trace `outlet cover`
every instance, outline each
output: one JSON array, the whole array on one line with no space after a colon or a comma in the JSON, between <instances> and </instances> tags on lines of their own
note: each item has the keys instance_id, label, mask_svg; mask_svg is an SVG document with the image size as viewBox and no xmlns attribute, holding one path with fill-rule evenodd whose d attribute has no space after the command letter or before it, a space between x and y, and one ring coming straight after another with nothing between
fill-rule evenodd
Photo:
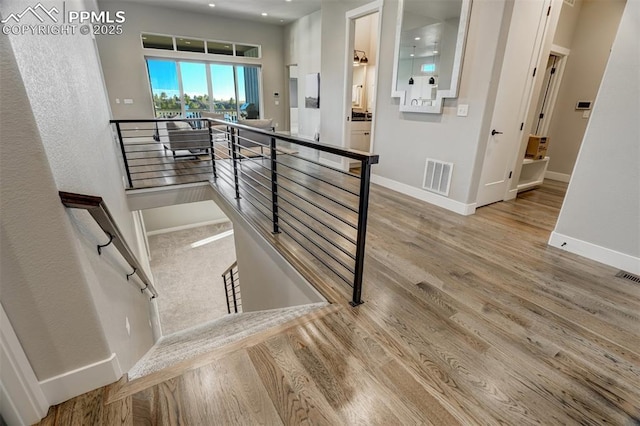
<instances>
[{"instance_id":1,"label":"outlet cover","mask_svg":"<svg viewBox=\"0 0 640 426\"><path fill-rule=\"evenodd\" d=\"M467 104L459 104L457 110L457 116L465 117L468 116L468 111L469 105Z\"/></svg>"}]
</instances>

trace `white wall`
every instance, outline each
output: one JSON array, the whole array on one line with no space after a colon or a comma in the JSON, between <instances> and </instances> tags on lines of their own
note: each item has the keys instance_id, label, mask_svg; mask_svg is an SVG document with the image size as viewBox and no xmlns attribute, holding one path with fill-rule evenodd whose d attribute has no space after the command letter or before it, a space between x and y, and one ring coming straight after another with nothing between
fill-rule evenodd
<instances>
[{"instance_id":1,"label":"white wall","mask_svg":"<svg viewBox=\"0 0 640 426\"><path fill-rule=\"evenodd\" d=\"M637 24L640 17L640 1L628 1L613 46L610 57L576 164L570 185L550 244L561 247L566 241L565 249L631 272L640 273L640 128L637 121L640 116L640 82L638 78L640 67L640 29Z\"/></svg>"},{"instance_id":2,"label":"white wall","mask_svg":"<svg viewBox=\"0 0 640 426\"><path fill-rule=\"evenodd\" d=\"M285 48L284 55L286 65L298 65L298 133L301 138L313 139L315 133L320 131L320 109L305 108L305 78L307 74L320 73L321 69L321 12L317 11L294 22L285 28L284 39Z\"/></svg>"},{"instance_id":3,"label":"white wall","mask_svg":"<svg viewBox=\"0 0 640 426\"><path fill-rule=\"evenodd\" d=\"M563 2L561 8L558 24L553 39L553 44L570 49L582 6L583 0L575 0L573 5Z\"/></svg>"},{"instance_id":4,"label":"white wall","mask_svg":"<svg viewBox=\"0 0 640 426\"><path fill-rule=\"evenodd\" d=\"M191 227L225 222L229 220L218 206L212 200L192 203L175 205L143 210L142 214L144 218L145 227L148 234L154 234L171 230L184 229Z\"/></svg>"},{"instance_id":5,"label":"white wall","mask_svg":"<svg viewBox=\"0 0 640 426\"><path fill-rule=\"evenodd\" d=\"M250 312L289 307L326 301L276 250L271 244L267 242L255 231L246 227L243 221L235 220L234 225L234 238L237 257L243 312Z\"/></svg>"},{"instance_id":6,"label":"white wall","mask_svg":"<svg viewBox=\"0 0 640 426\"><path fill-rule=\"evenodd\" d=\"M65 210L58 197L57 190L97 195L104 198L128 242L135 245L135 236L132 216L127 207L109 123L110 113L102 82L97 52L90 36L20 36L1 37L2 59L2 105L1 186L2 303L35 373L40 382L61 375L50 398L69 397L68 392L84 392L118 379L117 371L83 382L73 389L63 387L70 371L116 356L116 364L125 371L153 344L148 312L148 300L140 294L135 281L127 282L123 276L130 270L112 248L99 258L95 245L106 239L85 212ZM17 0L6 0L0 6L2 16L24 9L24 3ZM96 6L90 2L67 2L68 10ZM125 317L129 317L131 336L125 330Z\"/></svg>"},{"instance_id":7,"label":"white wall","mask_svg":"<svg viewBox=\"0 0 640 426\"><path fill-rule=\"evenodd\" d=\"M549 148L547 154L550 158L549 171L566 175L571 175L589 120L583 117L583 111L574 109L578 100L594 100L598 91L625 4L626 0L583 0L570 45L560 44L571 49L562 80L548 134L549 140ZM559 31L561 36L556 35L555 40L564 44L567 38L565 34L566 30ZM566 15L565 10L572 8L563 3L561 18ZM568 27L572 22L566 22Z\"/></svg>"},{"instance_id":8,"label":"white wall","mask_svg":"<svg viewBox=\"0 0 640 426\"><path fill-rule=\"evenodd\" d=\"M283 102L275 106L274 93L283 94L286 88L283 49L283 28L279 26L220 17L207 13L200 14L127 2L107 1L100 1L99 5L102 10L113 11L124 10L126 15L123 34L118 36L100 36L97 41L114 118L153 118L152 101L144 55L165 56L198 60L242 62L262 64L263 99L264 105L263 118L272 118L280 127L284 125L285 116L288 112ZM220 40L252 44L262 45L262 59L223 57L196 53L163 51L142 48L141 37L142 32L195 37L193 38ZM134 100L134 105L115 104L115 98L129 98Z\"/></svg>"}]
</instances>

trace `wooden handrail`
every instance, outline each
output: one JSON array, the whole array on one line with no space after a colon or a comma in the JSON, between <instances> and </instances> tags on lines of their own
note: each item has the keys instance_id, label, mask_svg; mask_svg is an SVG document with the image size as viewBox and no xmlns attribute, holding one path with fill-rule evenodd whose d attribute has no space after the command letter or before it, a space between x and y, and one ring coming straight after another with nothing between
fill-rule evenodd
<instances>
[{"instance_id":1,"label":"wooden handrail","mask_svg":"<svg viewBox=\"0 0 640 426\"><path fill-rule=\"evenodd\" d=\"M102 197L60 191L59 195L63 205L69 208L82 209L87 210L96 222L111 240L108 244L113 243L123 257L133 269L133 272L127 276L127 278L135 273L140 279L145 286L142 291L147 290L151 293L152 298L156 298L158 294L151 281L144 271L136 257L128 245L123 235L109 211Z\"/></svg>"}]
</instances>

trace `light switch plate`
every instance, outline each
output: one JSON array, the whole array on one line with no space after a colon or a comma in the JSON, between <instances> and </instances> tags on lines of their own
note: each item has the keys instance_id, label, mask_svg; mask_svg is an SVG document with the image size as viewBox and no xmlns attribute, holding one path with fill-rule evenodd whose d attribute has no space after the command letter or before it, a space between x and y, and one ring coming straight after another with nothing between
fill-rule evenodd
<instances>
[{"instance_id":1,"label":"light switch plate","mask_svg":"<svg viewBox=\"0 0 640 426\"><path fill-rule=\"evenodd\" d=\"M467 104L459 104L457 110L457 115L462 117L466 117L468 115L468 111L469 105Z\"/></svg>"},{"instance_id":2,"label":"light switch plate","mask_svg":"<svg viewBox=\"0 0 640 426\"><path fill-rule=\"evenodd\" d=\"M133 99L124 99L124 104L133 104Z\"/></svg>"}]
</instances>

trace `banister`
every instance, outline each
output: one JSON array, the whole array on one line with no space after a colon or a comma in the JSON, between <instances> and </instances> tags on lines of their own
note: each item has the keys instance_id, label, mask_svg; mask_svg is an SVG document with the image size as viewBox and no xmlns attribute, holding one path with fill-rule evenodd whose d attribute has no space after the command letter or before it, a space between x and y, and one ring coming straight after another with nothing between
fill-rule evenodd
<instances>
[{"instance_id":1,"label":"banister","mask_svg":"<svg viewBox=\"0 0 640 426\"><path fill-rule=\"evenodd\" d=\"M127 274L127 278L135 273L140 279L145 286L141 291L148 290L152 294L152 299L158 296L157 292L148 276L147 276L136 257L128 245L123 235L109 211L104 201L101 197L60 191L59 195L63 205L68 208L83 209L87 211L110 239L113 244L118 250L122 256L133 269L132 274Z\"/></svg>"},{"instance_id":2,"label":"banister","mask_svg":"<svg viewBox=\"0 0 640 426\"><path fill-rule=\"evenodd\" d=\"M234 261L233 264L222 273L221 276L224 276L228 274L231 270L237 266L237 261Z\"/></svg>"},{"instance_id":3,"label":"banister","mask_svg":"<svg viewBox=\"0 0 640 426\"><path fill-rule=\"evenodd\" d=\"M300 138L293 136L289 136L245 125L218 119L204 118L175 118L167 119L155 118L153 119L132 119L110 120L110 124L145 123L167 122L180 121L208 121L213 123L268 136L276 136L278 140L318 150L324 152L356 160L365 162L371 165L379 163L379 156L375 154L371 154L356 150L344 148Z\"/></svg>"}]
</instances>

